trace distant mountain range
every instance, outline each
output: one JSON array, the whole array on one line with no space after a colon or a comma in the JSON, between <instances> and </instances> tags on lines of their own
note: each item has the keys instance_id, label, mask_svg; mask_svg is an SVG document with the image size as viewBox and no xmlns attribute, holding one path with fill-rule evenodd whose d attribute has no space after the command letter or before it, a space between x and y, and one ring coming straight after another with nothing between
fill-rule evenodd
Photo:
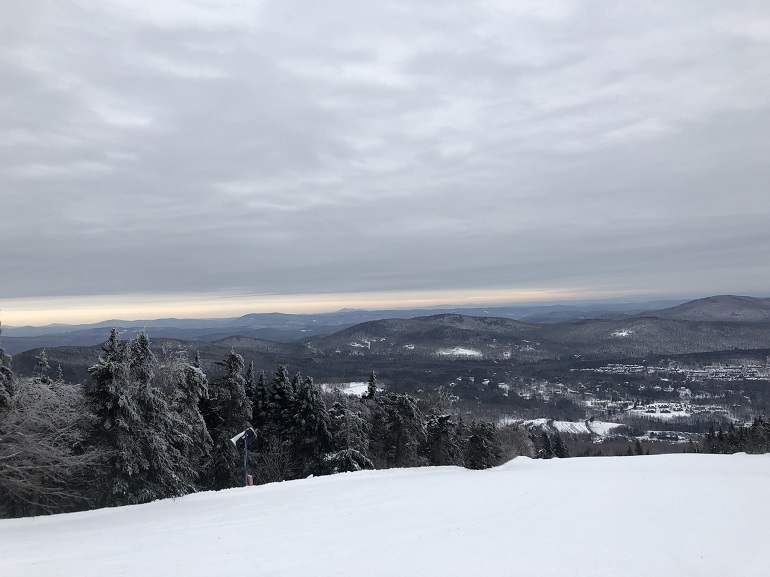
<instances>
[{"instance_id":1,"label":"distant mountain range","mask_svg":"<svg viewBox=\"0 0 770 577\"><path fill-rule=\"evenodd\" d=\"M456 309L468 314L430 310L394 311L342 311L325 315L249 315L235 319L204 320L198 327L193 320L179 321L183 327L167 327L169 319L121 328L122 338L127 339L146 326L159 355L164 348L187 350L190 356L198 352L209 366L233 349L258 367L273 367L279 363L292 365L308 373L330 377L345 374L367 375L372 366L417 367L424 371L457 359L496 363L531 363L546 360L611 360L720 351L770 349L770 299L720 295L657 310L625 311L597 309L594 318L580 318L585 311L569 310L576 318L560 322L532 322L532 317L555 312L567 314L565 309L525 313L507 308ZM14 356L14 366L24 374L31 372L38 348L47 348L52 367L61 364L68 378L79 382L87 379L86 368L95 361L112 323L106 322L94 327L50 335L3 337L2 345ZM402 318L381 318L348 325L352 320L387 315L394 312ZM264 339L254 335L279 334L283 339ZM511 315L517 314L525 320L493 316L500 313Z\"/></svg>"},{"instance_id":2,"label":"distant mountain range","mask_svg":"<svg viewBox=\"0 0 770 577\"><path fill-rule=\"evenodd\" d=\"M211 319L165 319L126 321L117 319L82 325L51 325L40 327L3 327L2 346L11 354L17 354L26 350L64 346L91 346L104 342L111 328L117 327L125 338L130 338L145 327L153 338L168 338L193 341L212 342L234 335L281 342L291 342L313 336L331 334L345 328L369 321L393 318L405 319L442 313L484 317L499 317L534 323L557 323L580 319L607 317L625 317L668 307L683 302L666 300L637 303L584 303L564 305L523 305L496 307L448 307L439 309L379 310L343 310L331 313L309 314L255 313L233 318Z\"/></svg>"}]
</instances>

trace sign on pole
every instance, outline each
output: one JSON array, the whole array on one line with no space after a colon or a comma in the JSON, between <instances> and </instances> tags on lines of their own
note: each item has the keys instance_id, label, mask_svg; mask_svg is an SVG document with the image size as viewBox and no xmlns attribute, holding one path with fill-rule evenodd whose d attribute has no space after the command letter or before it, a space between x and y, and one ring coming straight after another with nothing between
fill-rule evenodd
<instances>
[{"instance_id":1,"label":"sign on pole","mask_svg":"<svg viewBox=\"0 0 770 577\"><path fill-rule=\"evenodd\" d=\"M242 437L244 440L244 455L243 478L243 487L247 486L248 476L248 464L249 448L248 450L249 436L252 440L256 439L256 433L253 428L248 428L230 439L236 448L238 442Z\"/></svg>"}]
</instances>

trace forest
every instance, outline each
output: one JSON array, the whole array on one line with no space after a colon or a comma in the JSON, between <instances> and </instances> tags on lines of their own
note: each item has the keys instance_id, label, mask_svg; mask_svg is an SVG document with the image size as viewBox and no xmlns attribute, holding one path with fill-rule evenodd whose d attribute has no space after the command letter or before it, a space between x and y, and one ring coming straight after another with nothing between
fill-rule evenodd
<instances>
[{"instance_id":1,"label":"forest","mask_svg":"<svg viewBox=\"0 0 770 577\"><path fill-rule=\"evenodd\" d=\"M491 467L520 454L532 454L532 442L514 426L497 427L491 422L464 419L449 410L456 398L442 389L427 402L403 393L387 393L378 386L376 374L371 371L366 392L359 397L323 391L308 377L290 373L285 365L279 365L270 378L234 351L215 363L220 373L210 381L197 356L191 360L185 350L164 351L161 359L153 352L148 334L142 331L132 340L122 340L114 329L89 370L91 382L84 386L67 383L58 368L52 372L45 351L39 352L33 376L22 377L13 373L11 359L4 351L0 357L0 517L17 517L143 503L205 490L217 490L240 486L244 477L244 448L230 441L244 431L253 429L247 470L257 484L365 469L438 465L457 465L479 470Z\"/></svg>"}]
</instances>

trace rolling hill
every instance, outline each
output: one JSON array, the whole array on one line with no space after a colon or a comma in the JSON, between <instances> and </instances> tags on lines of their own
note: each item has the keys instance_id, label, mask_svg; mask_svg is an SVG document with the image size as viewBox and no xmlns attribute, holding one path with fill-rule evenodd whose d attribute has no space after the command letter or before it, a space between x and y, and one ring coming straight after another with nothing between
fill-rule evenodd
<instances>
[{"instance_id":1,"label":"rolling hill","mask_svg":"<svg viewBox=\"0 0 770 577\"><path fill-rule=\"evenodd\" d=\"M770 322L770 298L758 298L745 296L719 295L690 301L677 306L656 311L642 313L636 316L643 316L657 318L688 321L745 322Z\"/></svg>"}]
</instances>

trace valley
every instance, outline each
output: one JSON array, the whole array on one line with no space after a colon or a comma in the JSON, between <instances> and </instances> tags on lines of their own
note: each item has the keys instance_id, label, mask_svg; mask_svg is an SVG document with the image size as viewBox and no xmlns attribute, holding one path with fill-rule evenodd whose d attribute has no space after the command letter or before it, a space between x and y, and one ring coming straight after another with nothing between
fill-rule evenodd
<instances>
[{"instance_id":1,"label":"valley","mask_svg":"<svg viewBox=\"0 0 770 577\"><path fill-rule=\"evenodd\" d=\"M448 313L370 320L327 334L300 338L290 342L273 341L235 334L214 340L153 337L153 328L147 328L160 359L182 349L192 356L199 352L205 371L217 374L216 362L233 350L269 374L280 364L288 365L291 372L311 376L319 383L337 384L363 381L374 370L382 387L391 392L408 393L427 405L440 389L448 392L454 400L453 410L462 415L485 418L501 423L545 419L582 424L591 420L618 424L613 438L678 443L689 434L704 433L712 426L725 428L750 422L754 416L770 414L770 324L767 320L768 299L723 296L689 302L676 307L607 319L612 311L597 311L597 318L544 323L525 322L509 318ZM89 383L88 367L98 359L100 345L46 348L50 364L72 382ZM13 367L21 374L32 374L38 348L16 354ZM604 442L606 435L583 435L567 430L566 437L576 441ZM125 328L121 333L130 337L137 328ZM668 431L672 434L654 435L655 431Z\"/></svg>"}]
</instances>

